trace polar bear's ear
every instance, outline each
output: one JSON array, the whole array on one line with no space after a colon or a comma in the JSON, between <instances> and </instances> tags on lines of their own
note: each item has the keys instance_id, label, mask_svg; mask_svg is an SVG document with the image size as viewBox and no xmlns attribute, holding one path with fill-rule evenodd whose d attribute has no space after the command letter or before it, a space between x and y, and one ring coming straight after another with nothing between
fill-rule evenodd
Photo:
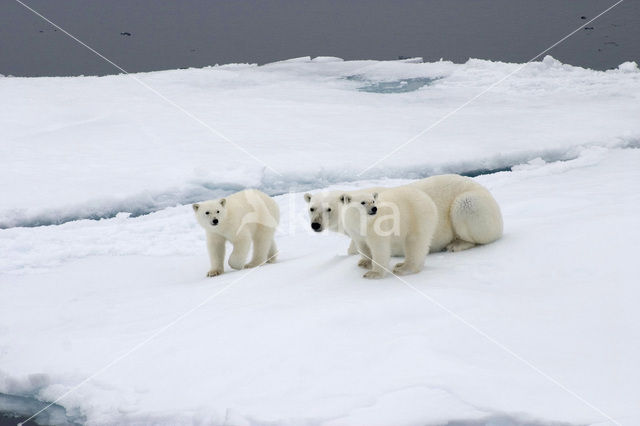
<instances>
[{"instance_id":1,"label":"polar bear's ear","mask_svg":"<svg viewBox=\"0 0 640 426\"><path fill-rule=\"evenodd\" d=\"M192 207L195 213L196 212L197 212L199 208L200 207L198 203L196 203L192 205Z\"/></svg>"},{"instance_id":2,"label":"polar bear's ear","mask_svg":"<svg viewBox=\"0 0 640 426\"><path fill-rule=\"evenodd\" d=\"M224 198L223 198L219 200L220 204L220 205L224 207L226 203L226 199Z\"/></svg>"},{"instance_id":3,"label":"polar bear's ear","mask_svg":"<svg viewBox=\"0 0 640 426\"><path fill-rule=\"evenodd\" d=\"M308 203L309 203L312 197L313 196L309 193L305 193L304 196L305 201Z\"/></svg>"},{"instance_id":4,"label":"polar bear's ear","mask_svg":"<svg viewBox=\"0 0 640 426\"><path fill-rule=\"evenodd\" d=\"M377 201L378 194L377 192L373 193L372 195L375 201L376 199Z\"/></svg>"},{"instance_id":5,"label":"polar bear's ear","mask_svg":"<svg viewBox=\"0 0 640 426\"><path fill-rule=\"evenodd\" d=\"M347 194L342 194L340 197L340 201L344 204L351 202L351 196Z\"/></svg>"}]
</instances>

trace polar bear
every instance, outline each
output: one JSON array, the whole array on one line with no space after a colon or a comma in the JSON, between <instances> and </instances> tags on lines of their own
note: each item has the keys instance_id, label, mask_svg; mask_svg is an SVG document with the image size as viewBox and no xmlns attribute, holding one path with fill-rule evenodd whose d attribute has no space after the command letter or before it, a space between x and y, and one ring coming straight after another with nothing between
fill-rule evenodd
<instances>
[{"instance_id":1,"label":"polar bear","mask_svg":"<svg viewBox=\"0 0 640 426\"><path fill-rule=\"evenodd\" d=\"M477 245L486 244L493 242L500 238L503 232L503 221L499 205L489 191L480 184L470 178L454 174L447 174L434 176L416 181L408 185L422 191L432 199L438 210L439 222L430 248L431 252L446 250L451 252L455 252L468 249Z\"/></svg>"},{"instance_id":2,"label":"polar bear","mask_svg":"<svg viewBox=\"0 0 640 426\"><path fill-rule=\"evenodd\" d=\"M346 191L326 191L314 194L305 193L304 198L308 205L308 211L311 229L316 232L321 232L325 230L346 234L342 221L341 211L343 204L339 197ZM370 194L374 192L380 192L388 188L380 187L374 187L370 188L351 191L350 194ZM348 251L348 255L354 255L358 253L356 245L352 239Z\"/></svg>"},{"instance_id":3,"label":"polar bear","mask_svg":"<svg viewBox=\"0 0 640 426\"><path fill-rule=\"evenodd\" d=\"M343 193L340 198L344 205L341 211L343 224L347 233L354 241L363 257L357 265L372 269L363 275L363 278L382 278L387 270L392 252L393 246L402 246L406 261L394 265L393 273L399 275L421 272L438 222L438 213L435 204L424 192L412 187L405 186L386 190L380 193L358 194Z\"/></svg>"},{"instance_id":4,"label":"polar bear","mask_svg":"<svg viewBox=\"0 0 640 426\"><path fill-rule=\"evenodd\" d=\"M435 252L445 250L454 252L464 250L482 244L487 244L501 238L503 230L503 221L499 206L494 198L486 188L470 178L454 174L434 176L416 181L406 186L417 188L429 196L437 207L439 221L429 252ZM312 228L319 233L325 229L344 233L344 226L340 221L341 215L331 215L340 209L339 197L344 191L333 191L313 195L305 193L305 199L309 204L309 213ZM376 192L381 193L389 188L377 187L351 192L356 193ZM402 246L393 246L392 256L400 256L404 254ZM357 254L357 248L352 240L348 254Z\"/></svg>"},{"instance_id":5,"label":"polar bear","mask_svg":"<svg viewBox=\"0 0 640 426\"><path fill-rule=\"evenodd\" d=\"M254 189L239 191L225 198L197 203L192 206L199 224L205 229L211 268L207 274L208 278L222 274L224 270L225 246L226 241L232 242L233 250L228 261L230 267L237 270L259 266L266 262L274 263L277 253L277 249L274 239L275 230L279 222L279 209L275 201L264 193ZM252 242L253 244L253 254L252 259L249 263L245 264Z\"/></svg>"}]
</instances>

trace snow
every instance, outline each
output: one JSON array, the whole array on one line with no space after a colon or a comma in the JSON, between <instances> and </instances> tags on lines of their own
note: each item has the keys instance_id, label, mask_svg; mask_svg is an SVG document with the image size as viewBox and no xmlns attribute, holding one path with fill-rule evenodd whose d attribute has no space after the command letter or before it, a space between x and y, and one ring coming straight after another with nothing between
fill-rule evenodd
<instances>
[{"instance_id":1,"label":"snow","mask_svg":"<svg viewBox=\"0 0 640 426\"><path fill-rule=\"evenodd\" d=\"M11 188L0 200L0 227L44 225L82 218L111 217L121 211L141 214L206 198L213 198L251 185L274 195L348 181L386 177L417 178L436 173L499 169L540 157L550 160L574 158L584 146L624 147L640 144L640 73L628 62L619 69L601 72L565 65L548 56L541 62L522 65L472 59L463 65L445 61L424 64L417 58L399 61L343 61L336 59L307 57L260 66L236 64L206 68L101 77L43 78L0 78L0 129L0 182L10 182ZM373 168L366 168L512 72L511 76ZM336 155L336 150L357 155ZM64 198L59 196L60 187L65 188Z\"/></svg>"},{"instance_id":2,"label":"snow","mask_svg":"<svg viewBox=\"0 0 640 426\"><path fill-rule=\"evenodd\" d=\"M552 59L530 65L426 135L362 176L356 173L474 94L521 65L472 60L465 64L357 61L297 59L260 67L241 64L197 70L171 71L136 75L211 124L282 173L275 174L161 102L127 77L0 79L3 129L0 177L12 186L3 190L0 256L0 409L15 408L16 401L58 401L71 420L97 424L355 425L480 424L638 424L640 420L640 341L636 249L640 234L640 164L638 106L640 72L597 72L563 65ZM310 232L303 191L402 184L420 176L447 170L475 170L508 166L511 170L475 177L494 193L504 212L505 236L496 243L458 253L431 253L421 274L375 281L363 280L355 258L345 255L349 240L338 234ZM276 264L209 278L204 235L185 199L233 191L254 184L275 194L282 214L277 240L281 253ZM410 93L372 93L356 90L364 83L435 77L441 78ZM64 224L32 227L10 227L45 219ZM137 209L158 211L136 216L125 212ZM73 220L108 213L109 218ZM360 82L344 77L362 74Z\"/></svg>"},{"instance_id":3,"label":"snow","mask_svg":"<svg viewBox=\"0 0 640 426\"><path fill-rule=\"evenodd\" d=\"M629 61L623 63L619 65L618 70L624 72L639 72L640 70L637 63L634 61Z\"/></svg>"}]
</instances>

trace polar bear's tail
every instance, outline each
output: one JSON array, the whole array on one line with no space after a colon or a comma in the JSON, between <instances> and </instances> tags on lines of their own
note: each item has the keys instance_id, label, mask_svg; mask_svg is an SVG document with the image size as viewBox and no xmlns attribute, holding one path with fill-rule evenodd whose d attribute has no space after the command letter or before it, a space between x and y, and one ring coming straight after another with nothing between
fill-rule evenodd
<instances>
[{"instance_id":1,"label":"polar bear's tail","mask_svg":"<svg viewBox=\"0 0 640 426\"><path fill-rule=\"evenodd\" d=\"M451 205L450 214L451 221L457 242L454 242L455 247L448 248L453 251L463 250L477 244L487 244L497 240L502 236L503 230L503 222L500 209L496 201L488 191L483 189L476 189L459 194L454 200Z\"/></svg>"}]
</instances>

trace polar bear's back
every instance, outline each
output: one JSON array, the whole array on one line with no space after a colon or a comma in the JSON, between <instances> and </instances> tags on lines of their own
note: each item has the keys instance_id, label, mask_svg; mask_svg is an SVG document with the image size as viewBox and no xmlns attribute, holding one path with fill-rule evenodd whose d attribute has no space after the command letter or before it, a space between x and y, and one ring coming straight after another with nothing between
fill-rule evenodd
<instances>
[{"instance_id":1,"label":"polar bear's back","mask_svg":"<svg viewBox=\"0 0 640 426\"><path fill-rule=\"evenodd\" d=\"M397 211L401 234L414 233L433 232L437 225L438 219L438 214L436 206L429 196L422 191L411 186L400 186L402 187L390 188L380 193L378 200L379 205L381 209L380 216L394 214L393 208L389 205L394 205Z\"/></svg>"},{"instance_id":2,"label":"polar bear's back","mask_svg":"<svg viewBox=\"0 0 640 426\"><path fill-rule=\"evenodd\" d=\"M233 194L227 197L227 201L232 209L239 213L250 213L254 216L250 219L254 223L263 224L270 227L275 223L276 226L279 222L280 216L279 208L276 202L268 195L256 189L247 189Z\"/></svg>"},{"instance_id":3,"label":"polar bear's back","mask_svg":"<svg viewBox=\"0 0 640 426\"><path fill-rule=\"evenodd\" d=\"M409 185L415 187L429 195L437 206L450 206L453 201L459 194L473 190L489 192L484 187L469 177L453 174L446 174L434 176L419 180Z\"/></svg>"}]
</instances>

